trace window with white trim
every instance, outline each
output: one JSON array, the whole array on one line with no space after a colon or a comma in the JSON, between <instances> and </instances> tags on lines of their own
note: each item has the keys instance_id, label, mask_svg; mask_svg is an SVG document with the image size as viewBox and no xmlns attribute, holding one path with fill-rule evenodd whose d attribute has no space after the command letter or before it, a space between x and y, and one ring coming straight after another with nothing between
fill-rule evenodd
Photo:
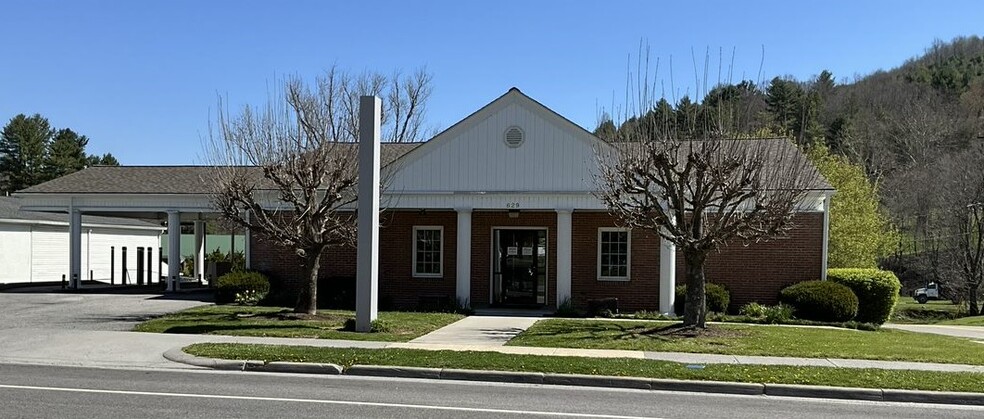
<instances>
[{"instance_id":1,"label":"window with white trim","mask_svg":"<svg viewBox=\"0 0 984 419\"><path fill-rule=\"evenodd\" d=\"M598 280L628 280L630 271L630 230L623 228L600 228L598 234Z\"/></svg>"},{"instance_id":2,"label":"window with white trim","mask_svg":"<svg viewBox=\"0 0 984 419\"><path fill-rule=\"evenodd\" d=\"M415 226L413 229L414 250L413 255L413 277L441 277L443 273L442 265L443 257L443 227L439 226Z\"/></svg>"}]
</instances>

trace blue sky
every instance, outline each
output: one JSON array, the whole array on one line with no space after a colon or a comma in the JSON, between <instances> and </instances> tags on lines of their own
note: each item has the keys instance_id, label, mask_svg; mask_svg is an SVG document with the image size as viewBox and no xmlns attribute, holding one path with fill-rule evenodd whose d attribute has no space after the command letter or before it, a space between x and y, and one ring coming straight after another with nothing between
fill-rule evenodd
<instances>
[{"instance_id":1,"label":"blue sky","mask_svg":"<svg viewBox=\"0 0 984 419\"><path fill-rule=\"evenodd\" d=\"M90 137L89 152L112 152L124 164L196 164L219 93L233 105L264 102L270 85L287 73L312 77L332 65L351 70L371 69L385 72L426 66L435 79L427 119L434 128L448 127L514 86L589 130L595 127L600 109L623 101L628 56L637 54L641 39L649 43L652 57L661 59L659 77L669 89L670 58L676 96L694 92L693 50L700 62L709 48L713 59L709 79L717 81L717 52L724 50L726 68L734 50L733 79L750 78L790 75L803 79L829 68L839 80L894 67L919 54L936 39L948 40L960 35L983 35L984 3L977 1L745 1L677 2L645 1L406 1L79 1L5 0L0 28L0 118L5 122L17 113L42 113L57 127L69 127Z\"/></svg>"}]
</instances>

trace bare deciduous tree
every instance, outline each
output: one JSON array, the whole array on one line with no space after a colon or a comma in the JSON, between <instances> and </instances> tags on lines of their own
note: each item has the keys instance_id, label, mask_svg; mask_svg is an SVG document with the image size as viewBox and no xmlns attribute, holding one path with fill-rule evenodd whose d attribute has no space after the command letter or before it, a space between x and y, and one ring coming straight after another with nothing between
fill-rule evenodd
<instances>
[{"instance_id":1,"label":"bare deciduous tree","mask_svg":"<svg viewBox=\"0 0 984 419\"><path fill-rule=\"evenodd\" d=\"M430 92L430 75L422 70L409 77L397 73L390 79L372 72L353 75L332 68L316 79L313 89L297 76L283 81L283 90L262 107L245 106L233 117L220 99L216 131L210 133L205 152L206 163L213 167L209 181L214 185L214 206L229 220L265 238L294 251L303 261L303 279L294 312L315 314L317 307L317 279L322 255L329 246L354 245L356 237L356 219L350 207L356 199L359 96L375 95L384 97L384 138L394 142L419 141L426 102Z\"/></svg>"},{"instance_id":2,"label":"bare deciduous tree","mask_svg":"<svg viewBox=\"0 0 984 419\"><path fill-rule=\"evenodd\" d=\"M942 235L942 267L948 283L956 288L967 303L969 315L981 315L979 300L981 292L984 287L984 146L977 144L963 152L948 158L949 166L943 172L941 177L944 181L941 204L945 206L938 209L930 227L937 232L946 232Z\"/></svg>"},{"instance_id":3,"label":"bare deciduous tree","mask_svg":"<svg viewBox=\"0 0 984 419\"><path fill-rule=\"evenodd\" d=\"M794 226L794 214L809 190L818 187L819 174L792 142L780 139L767 140L733 139L734 131L720 126L721 116L709 115L708 121L719 129L704 129L704 139L680 140L673 129L662 126L638 126L620 131L615 143L599 152L599 194L614 215L629 227L651 230L677 246L685 261L687 291L683 327L705 328L706 312L704 263L711 252L731 242L756 242L783 236ZM639 82L638 98L628 105L644 113L656 104L647 80ZM716 110L730 115L741 114L723 108ZM654 117L649 124L659 123Z\"/></svg>"}]
</instances>

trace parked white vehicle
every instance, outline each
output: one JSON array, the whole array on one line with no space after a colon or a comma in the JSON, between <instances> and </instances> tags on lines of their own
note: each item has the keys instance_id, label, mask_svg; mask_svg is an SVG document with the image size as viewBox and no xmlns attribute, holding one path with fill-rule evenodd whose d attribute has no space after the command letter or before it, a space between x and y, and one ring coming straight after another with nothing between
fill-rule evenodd
<instances>
[{"instance_id":1,"label":"parked white vehicle","mask_svg":"<svg viewBox=\"0 0 984 419\"><path fill-rule=\"evenodd\" d=\"M913 297L918 303L923 304L927 303L928 300L937 300L941 299L938 285L934 282L930 282L925 288L920 288L913 291Z\"/></svg>"}]
</instances>

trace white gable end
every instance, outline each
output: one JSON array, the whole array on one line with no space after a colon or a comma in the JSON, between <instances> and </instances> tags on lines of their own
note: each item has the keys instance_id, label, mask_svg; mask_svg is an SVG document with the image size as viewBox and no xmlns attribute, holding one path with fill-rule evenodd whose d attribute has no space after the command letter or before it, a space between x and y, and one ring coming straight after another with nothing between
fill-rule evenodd
<instances>
[{"instance_id":1,"label":"white gable end","mask_svg":"<svg viewBox=\"0 0 984 419\"><path fill-rule=\"evenodd\" d=\"M604 144L593 136L526 97L515 89L396 162L387 192L394 195L421 193L503 194L518 193L574 193L589 194L596 189L594 175L597 167L595 148ZM522 143L514 147L506 142L506 132L517 126L522 132ZM513 130L509 141L515 144L517 133Z\"/></svg>"}]
</instances>

